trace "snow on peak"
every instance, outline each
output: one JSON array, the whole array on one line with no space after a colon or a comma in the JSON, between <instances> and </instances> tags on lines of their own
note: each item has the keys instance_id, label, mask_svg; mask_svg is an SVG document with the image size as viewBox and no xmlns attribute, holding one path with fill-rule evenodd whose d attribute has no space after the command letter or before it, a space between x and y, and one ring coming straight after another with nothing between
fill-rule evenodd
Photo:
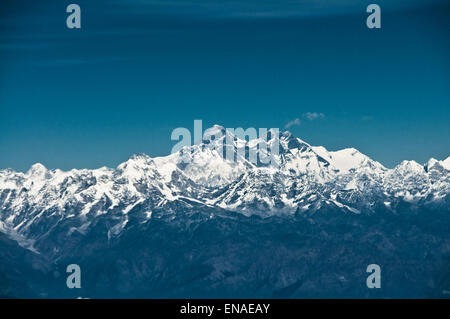
<instances>
[{"instance_id":1,"label":"snow on peak","mask_svg":"<svg viewBox=\"0 0 450 319\"><path fill-rule=\"evenodd\" d=\"M134 154L126 161L122 163L117 166L117 169L122 170L123 170L130 167L136 167L134 168L141 167L145 167L151 165L153 162L152 158L145 154Z\"/></svg>"},{"instance_id":2,"label":"snow on peak","mask_svg":"<svg viewBox=\"0 0 450 319\"><path fill-rule=\"evenodd\" d=\"M224 135L226 130L223 126L217 125L215 125L210 128L206 129L204 133L204 137L209 137L213 136Z\"/></svg>"},{"instance_id":3,"label":"snow on peak","mask_svg":"<svg viewBox=\"0 0 450 319\"><path fill-rule=\"evenodd\" d=\"M320 156L324 159L328 161L333 167L337 169L342 173L348 173L350 170L365 167L375 170L386 170L384 166L377 162L372 160L367 156L363 154L354 148L347 148L336 151L327 151L324 147L320 146L316 146L311 148Z\"/></svg>"},{"instance_id":4,"label":"snow on peak","mask_svg":"<svg viewBox=\"0 0 450 319\"><path fill-rule=\"evenodd\" d=\"M417 174L421 174L425 173L424 167L415 161L413 160L404 160L398 165L394 168L394 172L395 171L402 174L407 174L412 173Z\"/></svg>"},{"instance_id":5,"label":"snow on peak","mask_svg":"<svg viewBox=\"0 0 450 319\"><path fill-rule=\"evenodd\" d=\"M32 165L30 169L28 170L26 174L28 177L39 178L45 178L49 176L48 171L46 167L40 163L35 163L37 164Z\"/></svg>"},{"instance_id":6,"label":"snow on peak","mask_svg":"<svg viewBox=\"0 0 450 319\"><path fill-rule=\"evenodd\" d=\"M363 154L354 148L348 148L333 152L330 152L331 158L335 167L339 169L340 171L345 172L365 166L367 166L371 169L377 170L385 170L385 167L379 163L370 159L369 157Z\"/></svg>"},{"instance_id":7,"label":"snow on peak","mask_svg":"<svg viewBox=\"0 0 450 319\"><path fill-rule=\"evenodd\" d=\"M448 157L448 158L442 161L437 160L434 158L430 158L426 164L425 165L426 170L429 171L435 169L440 170L444 169L446 170L450 170L450 157Z\"/></svg>"},{"instance_id":8,"label":"snow on peak","mask_svg":"<svg viewBox=\"0 0 450 319\"><path fill-rule=\"evenodd\" d=\"M292 133L288 131L285 131L280 134L280 145L283 149L288 150L296 149L303 150L307 150L311 149L311 146L307 143L299 138L295 137Z\"/></svg>"},{"instance_id":9,"label":"snow on peak","mask_svg":"<svg viewBox=\"0 0 450 319\"><path fill-rule=\"evenodd\" d=\"M116 172L120 173L124 177L132 181L136 181L148 177L155 177L156 168L153 159L147 155L143 154L136 154L138 155L133 155L130 159L123 163L118 166Z\"/></svg>"},{"instance_id":10,"label":"snow on peak","mask_svg":"<svg viewBox=\"0 0 450 319\"><path fill-rule=\"evenodd\" d=\"M426 164L427 168L430 168L439 163L439 161L434 158L430 158Z\"/></svg>"},{"instance_id":11,"label":"snow on peak","mask_svg":"<svg viewBox=\"0 0 450 319\"><path fill-rule=\"evenodd\" d=\"M146 154L144 153L137 153L139 154L134 154L127 160L130 161L142 161L147 162L151 160L152 158Z\"/></svg>"},{"instance_id":12,"label":"snow on peak","mask_svg":"<svg viewBox=\"0 0 450 319\"><path fill-rule=\"evenodd\" d=\"M446 160L441 161L441 165L447 170L450 170L450 156L445 159Z\"/></svg>"}]
</instances>

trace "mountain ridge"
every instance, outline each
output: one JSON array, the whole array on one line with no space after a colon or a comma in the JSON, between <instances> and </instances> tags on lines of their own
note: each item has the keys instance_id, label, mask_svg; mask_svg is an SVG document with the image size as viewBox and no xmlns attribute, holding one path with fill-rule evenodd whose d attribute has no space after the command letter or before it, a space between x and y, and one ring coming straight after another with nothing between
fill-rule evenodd
<instances>
[{"instance_id":1,"label":"mountain ridge","mask_svg":"<svg viewBox=\"0 0 450 319\"><path fill-rule=\"evenodd\" d=\"M167 156L153 158L144 154L135 154L115 168L102 167L97 169L48 170L41 163L36 163L25 173L8 170L0 170L0 219L3 231L30 249L34 249L32 243L43 236L35 233L41 223L45 224L40 231L49 231L63 221L74 220L70 233L87 231L94 219L106 214L111 218L111 234L119 235L128 222L130 211L146 204L146 216L150 219L155 208L163 208L173 202L183 205L187 203L241 213L247 216L256 215L263 217L299 213L313 213L324 206L336 207L345 212L356 213L374 213L379 204L394 212L398 203L405 202L418 206L440 206L447 207L450 195L450 157L443 161L431 159L423 166L413 161L404 161L390 170L352 147L330 152L321 146L313 146L285 131L277 137L270 130L268 139L261 142L269 144L279 142L278 154L263 154L271 156L273 161L268 164L254 163L242 156L236 160L229 160L219 152L221 143L235 151L245 149L247 153L258 145L254 140L246 141L231 135L230 142L225 139L227 131L220 140L212 137L216 132L226 130L217 125L205 132L202 142L182 149ZM269 148L258 148L254 150L258 156ZM44 223L45 217L51 221Z\"/></svg>"},{"instance_id":2,"label":"mountain ridge","mask_svg":"<svg viewBox=\"0 0 450 319\"><path fill-rule=\"evenodd\" d=\"M64 297L115 298L260 297L325 298L336 297L445 297L450 288L448 269L450 258L450 188L449 159L442 161L431 159L423 166L414 161L404 161L391 170L352 148L331 152L322 147L312 146L284 131L279 137L279 152L268 153L266 148L254 149L258 141L229 140L224 147L243 152L229 160L219 153L222 140L211 137L168 156L152 158L144 154L133 155L115 168L48 170L41 164L35 164L26 172L0 170L0 249L3 253L0 263L0 295L31 298ZM365 285L366 266L378 262L388 277L380 291L368 290ZM82 289L75 291L65 288L65 266L74 263L79 264L83 272ZM252 148L258 156L271 156L271 162L250 161L248 155ZM269 136L266 144L276 143L276 136Z\"/></svg>"}]
</instances>

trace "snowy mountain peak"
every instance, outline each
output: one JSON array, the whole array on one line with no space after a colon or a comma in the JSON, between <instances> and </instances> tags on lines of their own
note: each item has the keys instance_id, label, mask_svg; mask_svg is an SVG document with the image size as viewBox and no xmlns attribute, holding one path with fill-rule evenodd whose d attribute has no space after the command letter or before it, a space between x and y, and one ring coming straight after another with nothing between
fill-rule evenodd
<instances>
[{"instance_id":1,"label":"snowy mountain peak","mask_svg":"<svg viewBox=\"0 0 450 319\"><path fill-rule=\"evenodd\" d=\"M295 137L292 133L288 131L285 131L281 133L280 138L280 142L282 149L286 151L294 149L298 149L299 151L303 151L308 150L312 147L309 144L299 138Z\"/></svg>"},{"instance_id":2,"label":"snowy mountain peak","mask_svg":"<svg viewBox=\"0 0 450 319\"><path fill-rule=\"evenodd\" d=\"M450 171L450 156L445 159L446 160L441 161L441 164L445 169Z\"/></svg>"},{"instance_id":3,"label":"snowy mountain peak","mask_svg":"<svg viewBox=\"0 0 450 319\"><path fill-rule=\"evenodd\" d=\"M433 158L430 158L426 164L424 166L427 171L436 170L450 170L449 163L450 165L450 161L448 157L446 160L440 161Z\"/></svg>"},{"instance_id":4,"label":"snowy mountain peak","mask_svg":"<svg viewBox=\"0 0 450 319\"><path fill-rule=\"evenodd\" d=\"M360 169L364 168L375 171L383 171L387 169L381 164L377 162L372 160L367 156L363 154L354 148L346 148L341 150L335 151L327 151L322 145L317 147L312 147L312 149L324 159L330 163L335 169L342 173L348 173L352 170Z\"/></svg>"},{"instance_id":5,"label":"snowy mountain peak","mask_svg":"<svg viewBox=\"0 0 450 319\"><path fill-rule=\"evenodd\" d=\"M127 160L132 161L146 161L151 160L151 157L144 153L136 153L138 154L134 154Z\"/></svg>"},{"instance_id":6,"label":"snowy mountain peak","mask_svg":"<svg viewBox=\"0 0 450 319\"><path fill-rule=\"evenodd\" d=\"M214 125L214 126L204 131L203 138L202 142L207 142L212 141L217 139L221 139L224 137L226 137L226 133L231 134L222 126L218 125ZM234 135L230 135L232 140L234 139Z\"/></svg>"},{"instance_id":7,"label":"snowy mountain peak","mask_svg":"<svg viewBox=\"0 0 450 319\"><path fill-rule=\"evenodd\" d=\"M403 174L412 172L417 174L421 174L425 173L424 167L420 164L413 160L404 160L398 165L393 169Z\"/></svg>"},{"instance_id":8,"label":"snowy mountain peak","mask_svg":"<svg viewBox=\"0 0 450 319\"><path fill-rule=\"evenodd\" d=\"M46 167L40 163L33 164L26 174L27 176L44 177L48 171Z\"/></svg>"}]
</instances>

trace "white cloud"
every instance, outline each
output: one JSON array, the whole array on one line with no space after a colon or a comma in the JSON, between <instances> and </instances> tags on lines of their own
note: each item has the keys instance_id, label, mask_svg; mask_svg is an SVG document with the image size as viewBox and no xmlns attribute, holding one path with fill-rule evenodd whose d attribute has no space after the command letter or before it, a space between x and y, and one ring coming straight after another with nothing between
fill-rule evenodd
<instances>
[{"instance_id":1,"label":"white cloud","mask_svg":"<svg viewBox=\"0 0 450 319\"><path fill-rule=\"evenodd\" d=\"M301 124L301 122L299 118L297 118L293 120L288 122L289 123L286 123L284 127L287 129L288 129L293 126L297 126Z\"/></svg>"},{"instance_id":2,"label":"white cloud","mask_svg":"<svg viewBox=\"0 0 450 319\"><path fill-rule=\"evenodd\" d=\"M321 119L325 117L326 116L322 113L314 112L307 112L302 114L302 117L307 119L311 121L315 120L316 119Z\"/></svg>"}]
</instances>

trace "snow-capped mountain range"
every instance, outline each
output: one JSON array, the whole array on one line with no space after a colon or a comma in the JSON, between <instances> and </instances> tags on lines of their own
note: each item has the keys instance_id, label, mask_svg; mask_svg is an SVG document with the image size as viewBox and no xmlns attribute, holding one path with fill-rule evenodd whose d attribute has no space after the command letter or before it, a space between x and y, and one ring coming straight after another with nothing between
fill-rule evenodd
<instances>
[{"instance_id":1,"label":"snow-capped mountain range","mask_svg":"<svg viewBox=\"0 0 450 319\"><path fill-rule=\"evenodd\" d=\"M448 278L450 247L449 233L450 217L450 157L443 161L431 159L424 165L406 160L391 170L354 149L332 151L310 145L288 132L277 134L271 130L265 139L246 141L230 135L223 127L215 126L206 132L201 142L164 157L152 158L146 155L135 155L114 169L106 168L64 171L46 169L42 164L35 164L25 173L8 170L0 170L0 297L100 297L140 298L235 297L420 297L445 297L450 288ZM366 266L378 262L390 278L381 290L368 290L365 285ZM66 288L65 267L73 262L83 269L83 289L75 291ZM221 149L232 149L236 155L230 160L223 156ZM270 156L272 161L248 160L252 150L258 158ZM279 145L278 151L262 146Z\"/></svg>"},{"instance_id":2,"label":"snow-capped mountain range","mask_svg":"<svg viewBox=\"0 0 450 319\"><path fill-rule=\"evenodd\" d=\"M153 212L157 210L167 215L176 215L176 205L218 208L248 215L256 214L263 217L282 214L306 213L310 215L323 206L331 206L353 214L372 213L381 206L395 213L396 204L405 201L415 205L448 206L450 190L450 157L443 161L431 159L423 166L414 161L404 161L393 169L388 169L353 148L331 152L320 146L312 146L286 131L275 137L269 137L268 143L279 142L279 151L270 165L254 164L244 158L232 161L225 159L213 146L225 140L208 140L208 130L202 142L165 157L152 158L146 155L135 155L114 169L107 168L64 171L46 169L42 164L35 164L25 173L8 170L0 170L0 230L23 245L33 249L33 242L64 221L72 221L68 233L87 231L95 218L102 215L111 217L109 236L118 236L125 227L134 211L140 208L140 223L154 217ZM231 146L236 150L243 147L256 147L256 141L246 142L233 136ZM214 126L209 132L221 130L230 135L223 127Z\"/></svg>"}]
</instances>

